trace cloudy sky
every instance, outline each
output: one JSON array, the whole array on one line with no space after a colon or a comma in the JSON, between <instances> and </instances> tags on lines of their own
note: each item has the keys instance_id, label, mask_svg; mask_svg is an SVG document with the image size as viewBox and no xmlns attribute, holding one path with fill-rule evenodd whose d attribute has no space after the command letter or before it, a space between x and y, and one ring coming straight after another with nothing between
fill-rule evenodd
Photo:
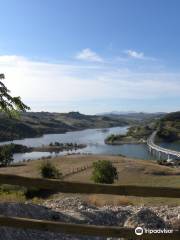
<instances>
[{"instance_id":1,"label":"cloudy sky","mask_svg":"<svg viewBox=\"0 0 180 240\"><path fill-rule=\"evenodd\" d=\"M6 75L4 82L15 96L21 95L23 101L30 106L33 111L55 111L59 112L78 111L91 114L115 110L122 111L144 111L148 112L159 111L172 111L179 110L180 102L180 29L178 25L180 21L179 11L180 7L180 2L175 0L153 0L149 1L139 0L85 0L33 0L29 1L17 0L0 1L1 6L0 25L0 71Z\"/></svg>"}]
</instances>

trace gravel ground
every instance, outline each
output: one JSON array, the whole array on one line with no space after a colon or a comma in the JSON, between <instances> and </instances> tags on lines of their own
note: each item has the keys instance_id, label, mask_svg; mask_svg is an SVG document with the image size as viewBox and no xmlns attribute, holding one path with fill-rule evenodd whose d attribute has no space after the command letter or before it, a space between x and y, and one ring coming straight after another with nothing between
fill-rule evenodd
<instances>
[{"instance_id":1,"label":"gravel ground","mask_svg":"<svg viewBox=\"0 0 180 240\"><path fill-rule=\"evenodd\" d=\"M111 226L109 225L120 226L133 227L139 226L156 229L161 228L171 228L173 227L180 228L180 223L178 219L178 213L180 217L180 207L167 207L169 206L152 207L144 208L146 207L128 206L109 206L97 207L87 204L77 197L69 197L61 200L49 200L44 203L44 206L31 204L11 203L0 203L0 214L11 216L27 217L31 218L49 220L76 223L80 223ZM33 239L42 240L79 240L98 240L113 239L111 238L107 238L78 236L53 233L29 230L19 230L10 228L0 227L0 240L35 240Z\"/></svg>"}]
</instances>

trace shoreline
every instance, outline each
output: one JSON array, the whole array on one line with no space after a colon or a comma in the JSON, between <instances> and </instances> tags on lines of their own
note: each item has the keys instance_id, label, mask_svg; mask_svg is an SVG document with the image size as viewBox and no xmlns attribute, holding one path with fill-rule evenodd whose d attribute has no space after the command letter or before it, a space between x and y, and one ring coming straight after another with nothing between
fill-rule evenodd
<instances>
[{"instance_id":1,"label":"shoreline","mask_svg":"<svg viewBox=\"0 0 180 240\"><path fill-rule=\"evenodd\" d=\"M88 128L80 127L77 129L71 129L63 131L62 130L60 131L56 130L58 131L51 130L53 131L41 133L36 135L27 137L13 138L9 138L2 140L0 137L0 146L3 145L10 143L14 143L12 142L15 141L29 139L40 138L44 136L44 135L59 134L64 134L79 131L95 129L106 129L120 127L125 127L129 128L131 126L126 124L127 125L119 125L99 127L95 126L97 127L90 127Z\"/></svg>"},{"instance_id":2,"label":"shoreline","mask_svg":"<svg viewBox=\"0 0 180 240\"><path fill-rule=\"evenodd\" d=\"M134 139L130 141L128 140L123 140L119 141L121 140L117 141L119 140L111 142L109 141L105 141L105 144L110 145L117 145L132 144L144 144L148 141L146 140L136 140Z\"/></svg>"}]
</instances>

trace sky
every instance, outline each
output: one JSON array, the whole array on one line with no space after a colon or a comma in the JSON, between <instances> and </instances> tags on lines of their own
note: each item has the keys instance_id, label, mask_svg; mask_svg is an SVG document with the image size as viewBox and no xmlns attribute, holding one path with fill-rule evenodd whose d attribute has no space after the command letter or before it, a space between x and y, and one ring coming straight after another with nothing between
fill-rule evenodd
<instances>
[{"instance_id":1,"label":"sky","mask_svg":"<svg viewBox=\"0 0 180 240\"><path fill-rule=\"evenodd\" d=\"M180 110L180 26L180 0L174 0L53 0L33 0L29 1L19 0L0 0L1 9L0 20L0 73L4 73L6 77L4 82L14 96L21 96L22 100L31 107L31 111L45 111L58 112L79 111L83 113L90 114L113 111L170 112Z\"/></svg>"}]
</instances>

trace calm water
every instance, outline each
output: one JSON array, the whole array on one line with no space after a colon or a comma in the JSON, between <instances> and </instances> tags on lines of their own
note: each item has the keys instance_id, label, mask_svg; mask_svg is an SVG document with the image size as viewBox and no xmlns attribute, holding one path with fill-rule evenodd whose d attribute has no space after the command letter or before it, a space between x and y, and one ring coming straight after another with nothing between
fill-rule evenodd
<instances>
[{"instance_id":1,"label":"calm water","mask_svg":"<svg viewBox=\"0 0 180 240\"><path fill-rule=\"evenodd\" d=\"M115 146L105 144L104 141L105 138L112 133L117 134L119 133L124 134L127 132L128 127L112 127L114 128L100 129L89 129L80 131L68 132L64 134L48 134L38 138L29 138L21 140L17 140L5 142L1 142L0 145L5 144L12 143L23 144L23 145L36 147L37 146L47 145L51 142L55 142L55 141L67 143L68 142L79 143L83 143L87 144L87 148L75 150L68 152L71 153L79 153L100 154L115 155L122 154L131 157L143 159L152 159L152 157L149 153L146 144L126 144ZM57 155L62 155L67 154L67 151L58 153L58 154L46 152L37 152L18 154L14 154L14 161L21 161L24 159L36 159L44 156ZM178 145L177 148L180 149L180 145Z\"/></svg>"},{"instance_id":2,"label":"calm water","mask_svg":"<svg viewBox=\"0 0 180 240\"><path fill-rule=\"evenodd\" d=\"M162 147L171 149L176 151L180 151L180 141L176 141L178 142L168 143L162 143L160 144Z\"/></svg>"}]
</instances>

